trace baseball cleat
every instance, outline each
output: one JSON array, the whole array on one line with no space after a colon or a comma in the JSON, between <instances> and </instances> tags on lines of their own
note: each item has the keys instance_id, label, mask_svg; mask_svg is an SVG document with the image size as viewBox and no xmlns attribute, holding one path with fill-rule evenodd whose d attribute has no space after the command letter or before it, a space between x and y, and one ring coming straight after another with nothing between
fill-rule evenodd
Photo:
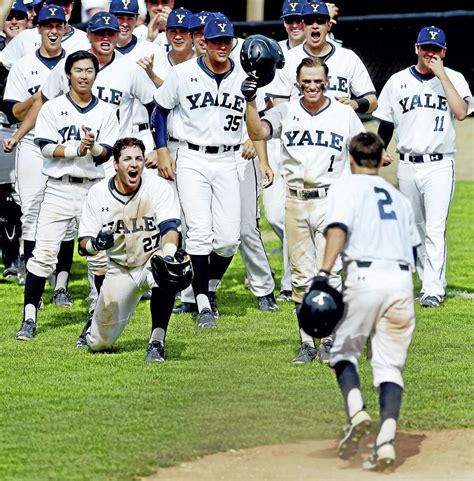
<instances>
[{"instance_id":1,"label":"baseball cleat","mask_svg":"<svg viewBox=\"0 0 474 481\"><path fill-rule=\"evenodd\" d=\"M330 336L326 338L321 340L320 348L319 349L318 353L320 362L325 364L329 363L330 349L332 348L333 344L333 340Z\"/></svg>"},{"instance_id":2,"label":"baseball cleat","mask_svg":"<svg viewBox=\"0 0 474 481\"><path fill-rule=\"evenodd\" d=\"M19 331L17 332L16 337L17 340L29 341L30 340L35 336L36 332L36 324L34 320L32 319L28 319L24 321L23 321L22 325Z\"/></svg>"},{"instance_id":3,"label":"baseball cleat","mask_svg":"<svg viewBox=\"0 0 474 481\"><path fill-rule=\"evenodd\" d=\"M370 432L371 423L372 421L369 415L363 410L361 410L352 417L350 421L344 429L342 438L338 446L338 456L342 459L347 460L354 456L358 451L361 438Z\"/></svg>"},{"instance_id":4,"label":"baseball cleat","mask_svg":"<svg viewBox=\"0 0 474 481\"><path fill-rule=\"evenodd\" d=\"M297 357L295 357L292 361L292 363L297 364L304 364L312 362L317 356L318 352L318 350L314 347L307 344L303 343L301 347L300 351Z\"/></svg>"},{"instance_id":5,"label":"baseball cleat","mask_svg":"<svg viewBox=\"0 0 474 481\"><path fill-rule=\"evenodd\" d=\"M366 461L362 465L363 470L377 471L382 471L393 465L396 458L396 455L394 445L394 439L378 446L375 446L372 453Z\"/></svg>"},{"instance_id":6,"label":"baseball cleat","mask_svg":"<svg viewBox=\"0 0 474 481\"><path fill-rule=\"evenodd\" d=\"M193 303L182 302L182 303L174 308L173 307L172 313L174 314L193 313L197 313L197 304Z\"/></svg>"},{"instance_id":7,"label":"baseball cleat","mask_svg":"<svg viewBox=\"0 0 474 481\"><path fill-rule=\"evenodd\" d=\"M202 328L216 328L217 326L216 319L215 317L209 308L204 308L197 316L196 320L197 324L197 327Z\"/></svg>"},{"instance_id":8,"label":"baseball cleat","mask_svg":"<svg viewBox=\"0 0 474 481\"><path fill-rule=\"evenodd\" d=\"M290 290L281 290L279 294L276 299L277 301L288 302L292 301L292 291Z\"/></svg>"},{"instance_id":9,"label":"baseball cleat","mask_svg":"<svg viewBox=\"0 0 474 481\"><path fill-rule=\"evenodd\" d=\"M159 362L161 363L165 361L165 353L164 346L161 342L157 341L151 341L148 345L147 350L147 354L145 360L147 362Z\"/></svg>"},{"instance_id":10,"label":"baseball cleat","mask_svg":"<svg viewBox=\"0 0 474 481\"><path fill-rule=\"evenodd\" d=\"M82 349L83 348L88 348L88 346L86 337L81 334L77 339L76 342L76 348Z\"/></svg>"},{"instance_id":11,"label":"baseball cleat","mask_svg":"<svg viewBox=\"0 0 474 481\"><path fill-rule=\"evenodd\" d=\"M219 317L219 312L217 307L216 294L215 292L209 292L209 293L208 297L211 308L212 313L217 320Z\"/></svg>"},{"instance_id":12,"label":"baseball cleat","mask_svg":"<svg viewBox=\"0 0 474 481\"><path fill-rule=\"evenodd\" d=\"M88 317L81 333L78 337L76 343L76 347L79 348L87 348L88 346L87 339L87 335L90 331L94 310L93 310L88 313Z\"/></svg>"},{"instance_id":13,"label":"baseball cleat","mask_svg":"<svg viewBox=\"0 0 474 481\"><path fill-rule=\"evenodd\" d=\"M18 270L17 266L13 263L11 266L4 269L3 273L3 277L7 279L12 278L17 278L18 274Z\"/></svg>"},{"instance_id":14,"label":"baseball cleat","mask_svg":"<svg viewBox=\"0 0 474 481\"><path fill-rule=\"evenodd\" d=\"M438 296L431 296L427 295L429 296L423 296L420 300L420 305L423 307L430 307L435 308L440 306L442 301L441 300Z\"/></svg>"},{"instance_id":15,"label":"baseball cleat","mask_svg":"<svg viewBox=\"0 0 474 481\"><path fill-rule=\"evenodd\" d=\"M72 297L69 293L65 288L61 288L54 291L53 296L51 301L52 303L62 307L71 307L73 304Z\"/></svg>"},{"instance_id":16,"label":"baseball cleat","mask_svg":"<svg viewBox=\"0 0 474 481\"><path fill-rule=\"evenodd\" d=\"M258 296L259 310L269 312L274 312L279 310L279 306L276 303L273 293L269 294L265 296L259 297Z\"/></svg>"}]
</instances>

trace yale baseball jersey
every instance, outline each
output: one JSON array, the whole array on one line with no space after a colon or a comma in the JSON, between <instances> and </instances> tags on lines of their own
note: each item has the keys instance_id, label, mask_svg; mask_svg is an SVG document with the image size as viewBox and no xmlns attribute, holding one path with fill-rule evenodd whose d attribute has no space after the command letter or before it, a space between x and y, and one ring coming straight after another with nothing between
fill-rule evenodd
<instances>
[{"instance_id":1,"label":"yale baseball jersey","mask_svg":"<svg viewBox=\"0 0 474 481\"><path fill-rule=\"evenodd\" d=\"M21 59L27 55L34 53L41 45L41 36L36 28L32 28L23 31L15 37L12 40L2 52L2 63L9 70L17 60ZM69 54L79 50L90 50L90 43L85 32L71 27L71 31L65 34L62 39L62 48Z\"/></svg>"},{"instance_id":2,"label":"yale baseball jersey","mask_svg":"<svg viewBox=\"0 0 474 481\"><path fill-rule=\"evenodd\" d=\"M272 137L281 139L281 152L284 178L289 186L296 188L326 186L345 173L349 173L348 150L348 143L353 136L365 131L361 121L351 107L328 98L328 105L322 110L316 114L310 113L304 106L301 100L292 100L279 105L269 110L262 119L269 123L272 129Z\"/></svg>"},{"instance_id":3,"label":"yale baseball jersey","mask_svg":"<svg viewBox=\"0 0 474 481\"><path fill-rule=\"evenodd\" d=\"M434 75L421 75L413 66L393 75L384 86L379 98L378 107L373 114L377 118L394 124L398 152L417 155L434 153L453 154L456 150L454 116L449 106L440 80ZM460 96L469 102L469 112L473 111L472 95L463 74L445 67L447 74Z\"/></svg>"},{"instance_id":4,"label":"yale baseball jersey","mask_svg":"<svg viewBox=\"0 0 474 481\"><path fill-rule=\"evenodd\" d=\"M8 76L4 94L4 101L23 102L39 91L52 70L65 56L64 49L60 56L52 58L47 58L42 56L38 49L35 53L25 56L21 62L16 62L12 67ZM21 141L25 143L33 143L34 137L34 128Z\"/></svg>"},{"instance_id":5,"label":"yale baseball jersey","mask_svg":"<svg viewBox=\"0 0 474 481\"><path fill-rule=\"evenodd\" d=\"M320 57L328 66L329 70L328 81L329 81L325 95L329 97L351 97L351 94L358 98L362 97L369 94L376 94L375 89L368 72L366 68L358 56L351 50L341 47L335 47L331 43L331 50L327 55ZM277 70L275 78L266 90L269 96L273 97L290 98L298 98L300 94L298 89L295 85L296 81L296 71L298 66L305 57L313 57L305 48L305 43L285 52L285 65L282 70Z\"/></svg>"},{"instance_id":6,"label":"yale baseball jersey","mask_svg":"<svg viewBox=\"0 0 474 481\"><path fill-rule=\"evenodd\" d=\"M163 84L155 93L155 100L162 107L170 110L174 109L173 130L173 136L179 140L186 141L199 145L219 146L240 144L244 120L245 100L240 91L241 84L247 75L238 64L232 61L232 69L219 78L205 65L203 56L174 66Z\"/></svg>"},{"instance_id":7,"label":"yale baseball jersey","mask_svg":"<svg viewBox=\"0 0 474 481\"><path fill-rule=\"evenodd\" d=\"M329 188L326 218L326 227L333 225L344 229L347 233L346 242L343 249L343 257L344 261L357 260L386 260L407 264L414 268L413 247L421 244L414 220L413 212L409 201L396 189L380 176L356 174L339 179Z\"/></svg>"},{"instance_id":8,"label":"yale baseball jersey","mask_svg":"<svg viewBox=\"0 0 474 481\"><path fill-rule=\"evenodd\" d=\"M79 238L90 237L95 238L100 230L108 227L113 230L115 243L111 249L107 250L107 254L110 259L121 266L131 268L143 266L158 248L160 238L159 225L163 222L169 220L176 220L179 224L180 214L179 205L174 190L167 181L155 175L148 175L143 173L139 188L127 197L119 193L115 186L114 177L103 180L92 187L89 192L84 206L79 231Z\"/></svg>"},{"instance_id":9,"label":"yale baseball jersey","mask_svg":"<svg viewBox=\"0 0 474 481\"><path fill-rule=\"evenodd\" d=\"M125 137L131 134L133 119L133 105L135 98L145 105L153 101L153 94L155 87L153 83L142 68L135 63L121 56L121 58L114 59L107 65L101 68L94 82L93 93L100 99L108 103L116 112L120 128L119 137ZM50 99L69 91L68 81L63 66L58 65L53 71L45 83L42 92L45 98Z\"/></svg>"},{"instance_id":10,"label":"yale baseball jersey","mask_svg":"<svg viewBox=\"0 0 474 481\"><path fill-rule=\"evenodd\" d=\"M118 122L113 109L104 102L94 97L88 106L83 108L76 104L67 93L47 102L42 106L37 119L35 133L35 142L38 146L43 142L79 147L81 139L84 135L82 125L94 133L96 141L102 145L111 149L118 137ZM95 179L104 177L104 167L95 165L92 155L88 152L85 157L65 158L44 158L42 173L46 175L57 178L67 175L84 178Z\"/></svg>"}]
</instances>

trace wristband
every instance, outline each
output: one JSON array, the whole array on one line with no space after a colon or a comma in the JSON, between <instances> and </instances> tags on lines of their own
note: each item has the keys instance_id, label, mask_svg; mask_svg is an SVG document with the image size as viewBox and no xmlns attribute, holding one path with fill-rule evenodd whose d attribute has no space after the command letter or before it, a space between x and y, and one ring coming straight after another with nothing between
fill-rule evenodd
<instances>
[{"instance_id":1,"label":"wristband","mask_svg":"<svg viewBox=\"0 0 474 481\"><path fill-rule=\"evenodd\" d=\"M162 247L163 257L170 256L174 257L174 253L175 254L177 250L177 246L175 244L171 243L167 242L169 243L164 244L163 249Z\"/></svg>"},{"instance_id":2,"label":"wristband","mask_svg":"<svg viewBox=\"0 0 474 481\"><path fill-rule=\"evenodd\" d=\"M90 151L93 157L97 157L101 155L102 153L103 148L102 147L98 142L94 142L94 144L91 150Z\"/></svg>"},{"instance_id":3,"label":"wristband","mask_svg":"<svg viewBox=\"0 0 474 481\"><path fill-rule=\"evenodd\" d=\"M94 249L91 238L90 237L87 241L85 248L85 251L90 255L95 255L99 252L95 249Z\"/></svg>"},{"instance_id":4,"label":"wristband","mask_svg":"<svg viewBox=\"0 0 474 481\"><path fill-rule=\"evenodd\" d=\"M73 158L80 157L80 147L72 146L65 146L64 148L64 152L63 157L66 158Z\"/></svg>"},{"instance_id":5,"label":"wristband","mask_svg":"<svg viewBox=\"0 0 474 481\"><path fill-rule=\"evenodd\" d=\"M366 98L362 98L360 99L355 99L356 104L357 102L358 107L356 110L357 112L362 113L367 113L369 109L370 105L370 103Z\"/></svg>"}]
</instances>

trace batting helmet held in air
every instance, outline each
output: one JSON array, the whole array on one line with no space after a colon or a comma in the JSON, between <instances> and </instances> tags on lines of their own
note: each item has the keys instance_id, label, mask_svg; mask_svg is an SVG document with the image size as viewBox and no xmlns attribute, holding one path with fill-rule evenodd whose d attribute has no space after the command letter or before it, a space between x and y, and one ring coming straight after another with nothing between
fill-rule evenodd
<instances>
[{"instance_id":1,"label":"batting helmet held in air","mask_svg":"<svg viewBox=\"0 0 474 481\"><path fill-rule=\"evenodd\" d=\"M326 279L317 276L313 281L312 285L305 295L298 314L298 318L300 326L307 334L315 338L323 338L329 336L343 316L344 310L343 295L328 284Z\"/></svg>"},{"instance_id":2,"label":"batting helmet held in air","mask_svg":"<svg viewBox=\"0 0 474 481\"><path fill-rule=\"evenodd\" d=\"M154 255L151 259L151 271L155 280L159 287L176 292L183 290L191 284L193 277L193 272L190 257L184 250L180 249L175 253L174 261L169 261L159 255Z\"/></svg>"},{"instance_id":3,"label":"batting helmet held in air","mask_svg":"<svg viewBox=\"0 0 474 481\"><path fill-rule=\"evenodd\" d=\"M248 37L243 43L240 56L242 66L245 71L257 80L257 87L261 87L269 84L273 79L277 69L283 68L285 62L284 55L280 46L276 41L259 34Z\"/></svg>"}]
</instances>

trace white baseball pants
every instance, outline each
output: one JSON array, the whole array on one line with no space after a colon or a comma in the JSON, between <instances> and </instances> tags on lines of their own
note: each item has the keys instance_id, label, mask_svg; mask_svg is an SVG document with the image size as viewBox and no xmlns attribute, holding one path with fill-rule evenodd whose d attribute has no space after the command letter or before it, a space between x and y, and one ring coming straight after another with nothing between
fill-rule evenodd
<instances>
[{"instance_id":1,"label":"white baseball pants","mask_svg":"<svg viewBox=\"0 0 474 481\"><path fill-rule=\"evenodd\" d=\"M214 251L219 255L226 257L233 256L237 251L240 239L240 188L236 165L236 152L227 152L223 154L205 154L181 146L178 151L177 158L177 190L187 227L186 240L186 249L189 254L200 255L207 255Z\"/></svg>"},{"instance_id":2,"label":"white baseball pants","mask_svg":"<svg viewBox=\"0 0 474 481\"><path fill-rule=\"evenodd\" d=\"M367 339L372 334L371 342L372 352L371 363L373 371L373 383L376 388L383 382L392 382L404 388L402 373L415 326L412 271L402 270L397 262L373 261L370 267L358 267L354 260L347 266L347 276L343 295L346 309L343 319L335 330L334 342L330 352L329 364L333 368L339 361L349 361L357 367L359 358L364 350Z\"/></svg>"},{"instance_id":3,"label":"white baseball pants","mask_svg":"<svg viewBox=\"0 0 474 481\"><path fill-rule=\"evenodd\" d=\"M414 213L415 220L422 244L418 251L417 271L422 282L422 295L435 295L441 298L445 297L446 279L446 260L447 254L446 231L449 208L454 194L454 158L445 155L443 160L426 163L414 163L400 160L397 174L400 191L410 200Z\"/></svg>"}]
</instances>

